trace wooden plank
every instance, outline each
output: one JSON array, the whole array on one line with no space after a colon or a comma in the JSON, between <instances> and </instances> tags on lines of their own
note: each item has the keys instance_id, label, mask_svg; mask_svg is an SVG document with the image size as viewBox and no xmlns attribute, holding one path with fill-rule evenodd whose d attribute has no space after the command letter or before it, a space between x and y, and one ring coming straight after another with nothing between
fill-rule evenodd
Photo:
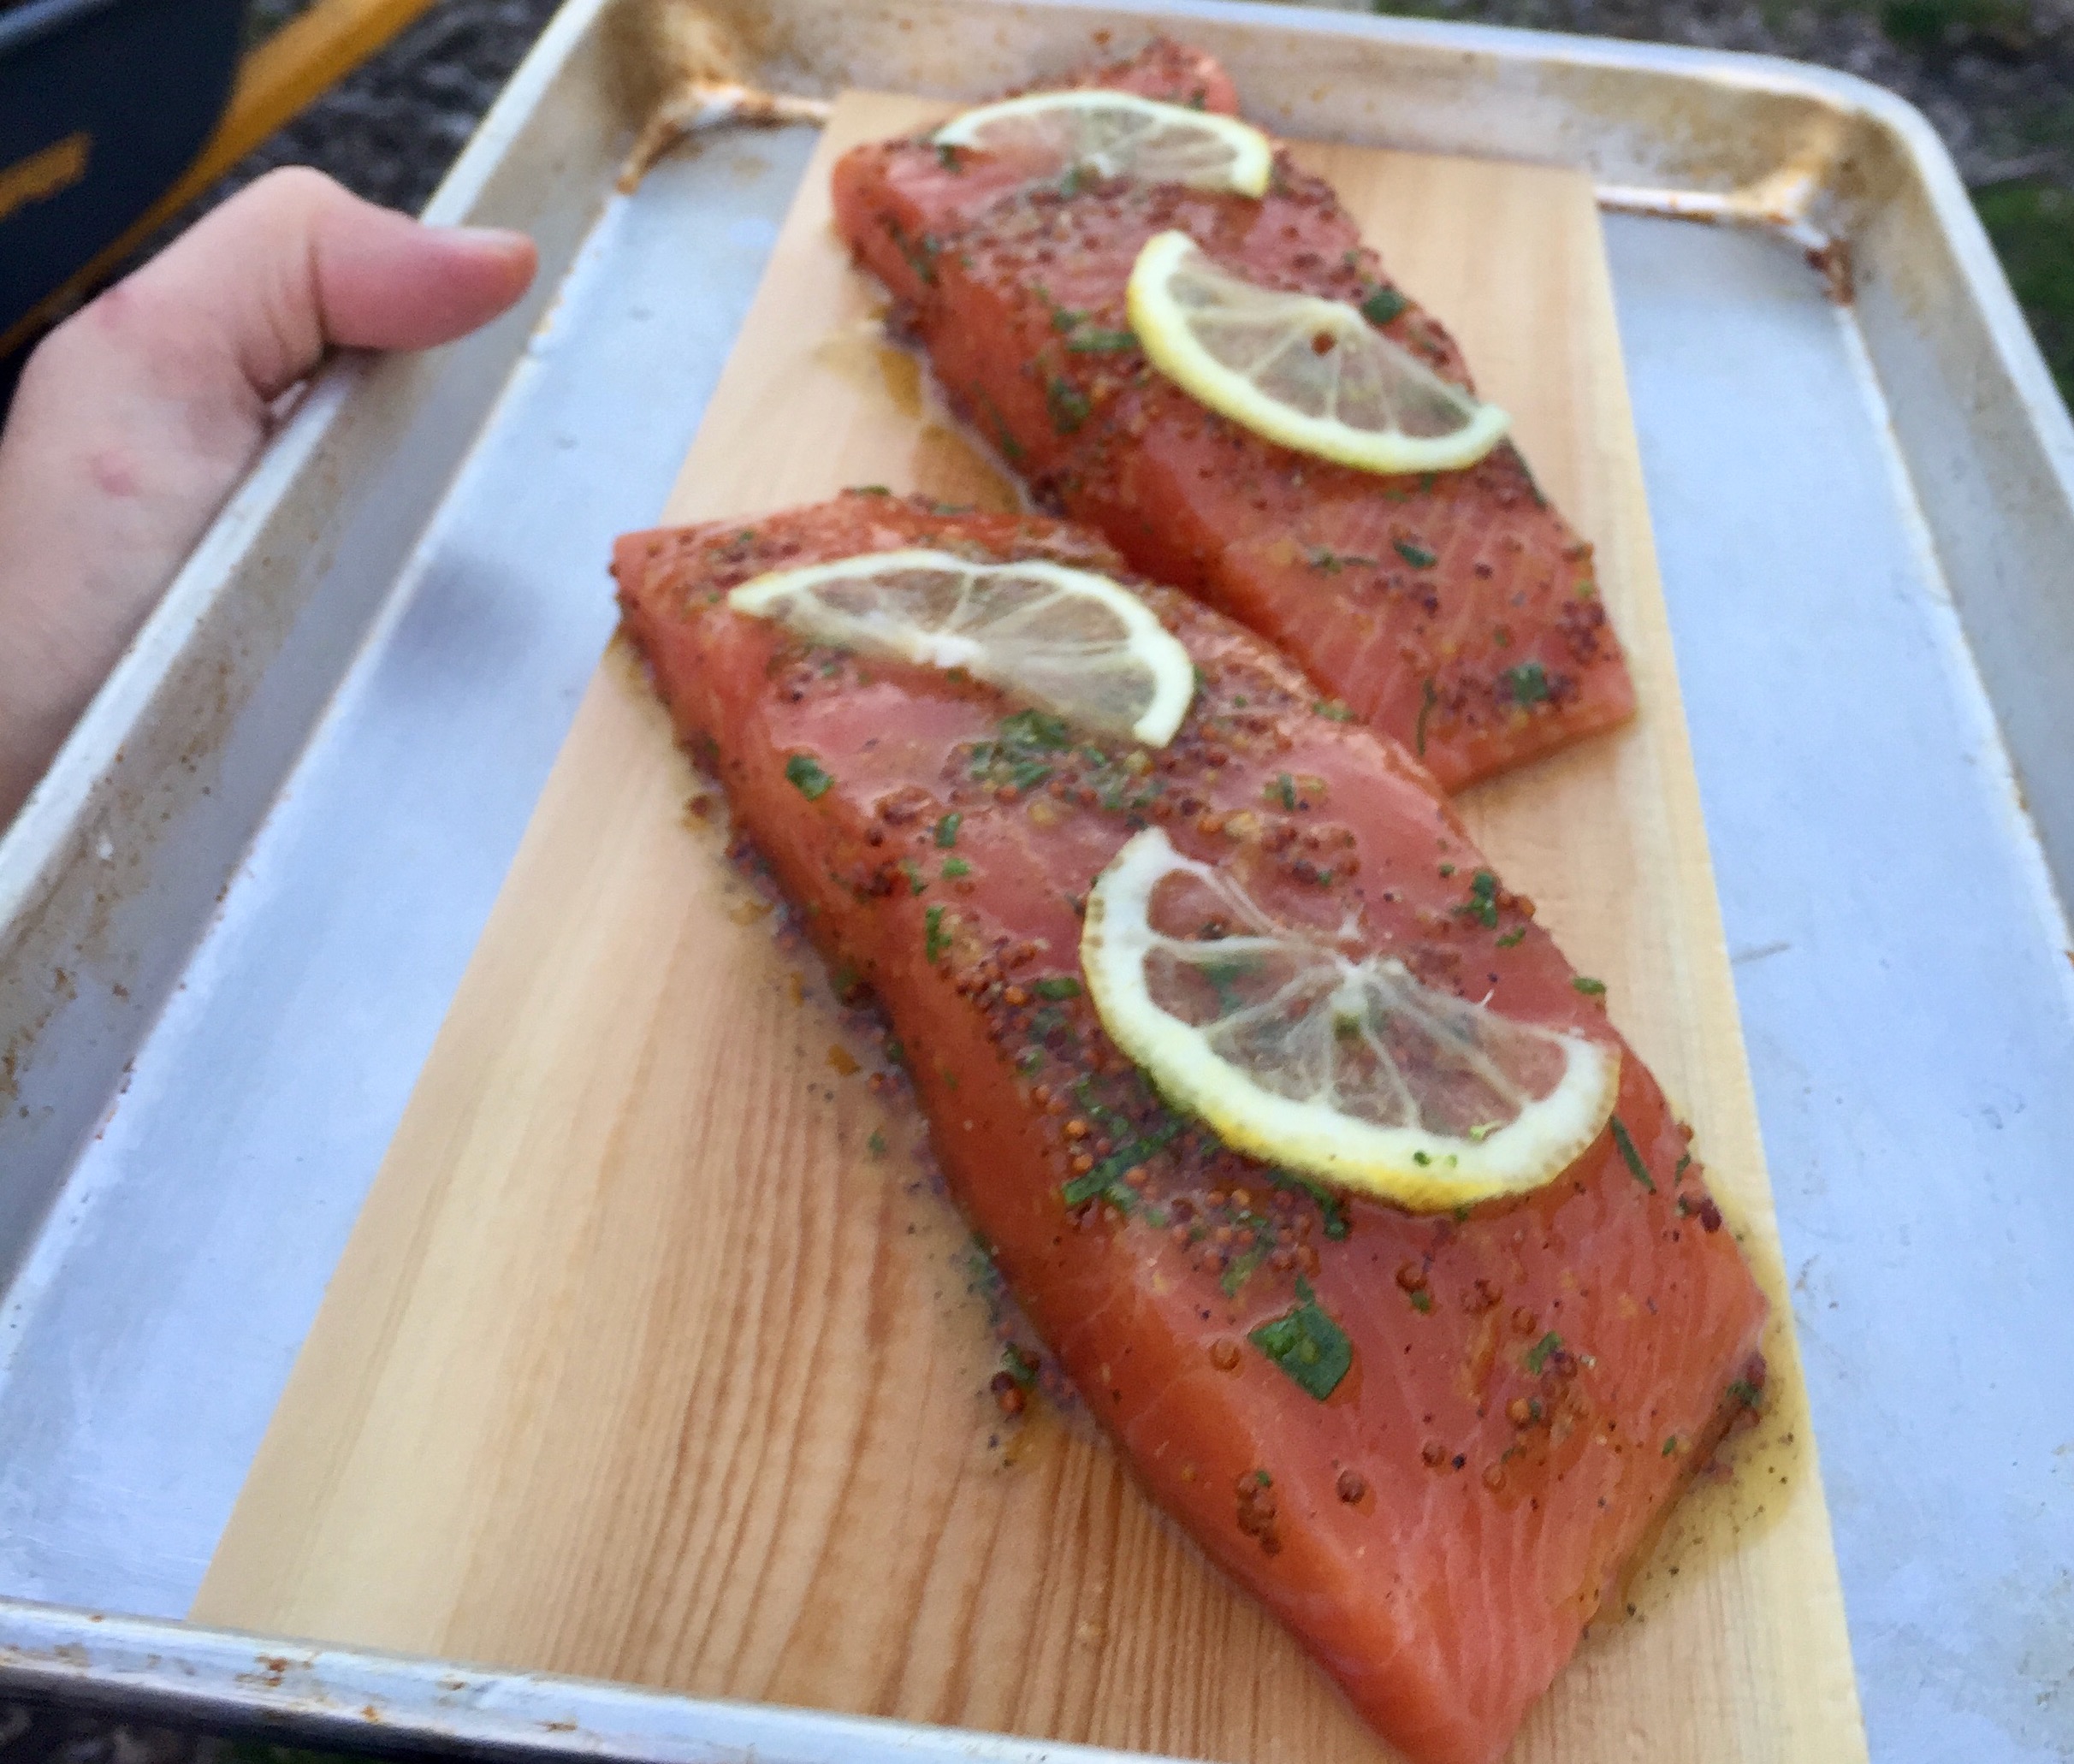
<instances>
[{"instance_id":1,"label":"wooden plank","mask_svg":"<svg viewBox=\"0 0 2074 1764\"><path fill-rule=\"evenodd\" d=\"M1006 1430L985 1394L997 1350L958 1223L912 1156L918 1123L867 1080L882 1053L722 855L723 833L684 809L702 790L636 669L615 648L594 681L212 1565L193 1615L252 1628L720 1694L1265 1764L1374 1759L1383 1750L1277 1627L1230 1589L1135 1491L1105 1441L1047 1409ZM1608 980L1616 1019L1690 1112L1722 1199L1778 1302L1770 1352L1789 1393L1798 1388L1767 1187L1648 524L1597 215L1584 177L1544 169L1308 147L1409 287L1456 329L1488 394L1510 407L1544 485L1599 542L1601 584L1633 657L1644 712L1633 726L1464 800L1478 837L1583 968ZM1790 1394L1725 1481L1686 1503L1633 1595L1637 1616L1597 1632L1523 1733L1519 1760L1845 1761L1864 1755L1828 1522L1803 1412ZM867 332L874 299L829 228L826 171L843 148L927 119L915 100L852 94L838 108L667 511L676 519L756 513L866 481L1005 506L1007 488L923 406L913 364Z\"/></svg>"}]
</instances>

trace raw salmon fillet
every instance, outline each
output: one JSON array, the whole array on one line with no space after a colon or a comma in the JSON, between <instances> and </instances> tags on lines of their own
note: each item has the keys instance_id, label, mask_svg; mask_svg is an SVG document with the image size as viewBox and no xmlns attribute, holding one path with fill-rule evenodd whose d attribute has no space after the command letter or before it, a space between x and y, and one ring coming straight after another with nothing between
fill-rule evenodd
<instances>
[{"instance_id":1,"label":"raw salmon fillet","mask_svg":"<svg viewBox=\"0 0 2074 1764\"><path fill-rule=\"evenodd\" d=\"M1032 177L1031 168L917 139L861 146L839 161L833 177L836 222L856 255L894 294L894 326L923 345L951 404L1024 479L1038 502L1098 528L1138 571L1197 595L1277 644L1350 712L1412 748L1449 790L1626 720L1634 709L1632 684L1594 579L1591 549L1545 500L1510 443L1464 471L1384 477L1288 450L1214 414L1153 370L1129 337L1125 287L1140 248L1157 232L1184 230L1220 265L1259 284L1356 303L1446 379L1470 384L1460 352L1440 325L1395 288L1329 187L1278 154L1272 186L1262 199L1128 181ZM1231 81L1209 56L1162 42L1135 59L1062 83L1121 86L1160 99L1235 110Z\"/></svg>"},{"instance_id":2,"label":"raw salmon fillet","mask_svg":"<svg viewBox=\"0 0 2074 1764\"><path fill-rule=\"evenodd\" d=\"M1203 1128L1170 1112L1105 1033L1079 981L1080 910L1091 882L1137 828L1162 825L1183 854L1226 867L1269 911L1297 922L1337 924L1346 913L1430 984L1489 999L1502 1014L1619 1039L1524 901L1498 886L1424 771L1392 742L1313 710L1314 690L1289 662L1240 626L1172 590L1136 588L1197 662L1201 684L1176 740L1158 754L1087 738L968 678L814 646L725 605L725 590L773 568L922 544L989 561L1042 557L1132 579L1101 539L1034 516L945 513L880 493L756 520L627 536L613 559L625 619L686 743L712 771L827 957L875 990L898 1039L949 1186L1037 1329L1151 1495L1227 1572L1285 1621L1376 1727L1417 1764L1491 1764L1660 1517L1763 1382L1757 1343L1767 1309L1656 1081L1626 1050L1613 1128L1556 1181L1526 1199L1426 1216L1299 1181L1224 1147ZM1352 1365L1321 1400L1251 1337L1311 1304L1344 1332Z\"/></svg>"}]
</instances>

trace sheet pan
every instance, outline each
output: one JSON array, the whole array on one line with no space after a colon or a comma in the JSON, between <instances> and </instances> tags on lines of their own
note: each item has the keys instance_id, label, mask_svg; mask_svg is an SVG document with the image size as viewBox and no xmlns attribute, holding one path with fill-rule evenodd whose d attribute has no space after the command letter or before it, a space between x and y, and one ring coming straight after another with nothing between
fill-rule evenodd
<instances>
[{"instance_id":1,"label":"sheet pan","mask_svg":"<svg viewBox=\"0 0 2074 1764\"><path fill-rule=\"evenodd\" d=\"M1874 1756L2053 1759L2074 1752L2074 1231L2065 1175L2074 1124L2074 980L2062 903L2074 852L2074 435L1943 150L1899 100L1845 76L1750 57L1204 0L1123 7L1057 0L744 0L733 15L761 84L808 94L855 83L973 97L1164 27L1224 56L1258 115L1287 133L1586 166L1597 180L1664 579L1796 1302ZM384 1741L670 1757L1067 1756L1068 1749L306 1649L178 1625L611 624L607 542L651 518L689 441L812 141L810 129L721 130L665 161L631 198L610 189L636 120L607 0L572 0L434 201L435 217L524 226L542 243L542 281L522 309L473 340L421 360L344 360L327 373L212 531L0 849L0 1684L323 1735L378 1723Z\"/></svg>"}]
</instances>

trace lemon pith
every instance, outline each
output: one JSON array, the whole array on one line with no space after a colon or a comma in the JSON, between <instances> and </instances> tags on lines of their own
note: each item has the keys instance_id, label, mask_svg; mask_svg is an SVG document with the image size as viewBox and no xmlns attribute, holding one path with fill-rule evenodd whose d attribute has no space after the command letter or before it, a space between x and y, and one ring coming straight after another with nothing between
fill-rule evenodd
<instances>
[{"instance_id":1,"label":"lemon pith","mask_svg":"<svg viewBox=\"0 0 2074 1764\"><path fill-rule=\"evenodd\" d=\"M1236 118L1102 87L1035 92L969 110L933 133L935 145L983 151L1056 134L1068 168L1085 168L1105 176L1128 176L1259 197L1265 192L1272 170L1272 144L1264 133Z\"/></svg>"},{"instance_id":2,"label":"lemon pith","mask_svg":"<svg viewBox=\"0 0 2074 1764\"><path fill-rule=\"evenodd\" d=\"M1153 366L1201 403L1265 438L1293 449L1361 470L1390 474L1464 469L1488 455L1510 428L1508 414L1443 380L1345 303L1258 287L1218 268L1185 232L1155 234L1141 250L1129 279L1126 304L1130 326Z\"/></svg>"},{"instance_id":3,"label":"lemon pith","mask_svg":"<svg viewBox=\"0 0 2074 1764\"><path fill-rule=\"evenodd\" d=\"M1097 879L1087 900L1081 954L1091 998L1107 1033L1176 1106L1206 1121L1224 1142L1258 1157L1425 1211L1530 1191L1560 1175L1605 1129L1618 1086L1618 1051L1580 1034L1499 1017L1482 1006L1424 986L1395 959L1372 953L1358 958L1269 918L1227 874L1179 855L1159 827L1137 833ZM1220 983L1218 1014L1194 1022L1155 999L1147 969L1157 958L1188 978L1247 964L1282 984L1256 1003L1227 1011ZM1164 880L1188 877L1213 897L1228 933L1211 942L1172 938L1153 928L1153 895ZM1490 1118L1473 1124L1432 1122L1468 1094L1485 1098ZM1537 1067L1554 1080L1538 1090L1520 1081L1521 1067ZM1424 1050L1423 1061L1406 1059L1404 1048Z\"/></svg>"},{"instance_id":4,"label":"lemon pith","mask_svg":"<svg viewBox=\"0 0 2074 1764\"><path fill-rule=\"evenodd\" d=\"M1023 696L1083 727L1161 748L1173 738L1194 697L1195 669L1188 653L1140 597L1105 576L1042 560L986 565L940 550L914 547L769 572L732 589L728 603L736 612L774 619L816 641L945 669L957 667Z\"/></svg>"}]
</instances>

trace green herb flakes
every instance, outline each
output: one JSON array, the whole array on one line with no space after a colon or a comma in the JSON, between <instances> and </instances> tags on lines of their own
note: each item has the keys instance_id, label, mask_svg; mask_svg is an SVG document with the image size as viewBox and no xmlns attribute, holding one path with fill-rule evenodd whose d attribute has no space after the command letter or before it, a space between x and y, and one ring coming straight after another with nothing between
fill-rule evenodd
<instances>
[{"instance_id":1,"label":"green herb flakes","mask_svg":"<svg viewBox=\"0 0 2074 1764\"><path fill-rule=\"evenodd\" d=\"M1378 327L1386 326L1401 314L1410 304L1404 297L1390 287L1378 287L1361 301L1360 309L1366 318L1372 324Z\"/></svg>"},{"instance_id":2,"label":"green herb flakes","mask_svg":"<svg viewBox=\"0 0 2074 1764\"><path fill-rule=\"evenodd\" d=\"M1502 935L1496 940L1496 947L1509 949L1516 946L1524 939L1527 928L1524 924Z\"/></svg>"},{"instance_id":3,"label":"green herb flakes","mask_svg":"<svg viewBox=\"0 0 2074 1764\"><path fill-rule=\"evenodd\" d=\"M1423 1315L1431 1313L1433 1308L1433 1300L1429 1291L1422 1287L1409 1294L1409 1300L1414 1311Z\"/></svg>"},{"instance_id":4,"label":"green herb flakes","mask_svg":"<svg viewBox=\"0 0 2074 1764\"><path fill-rule=\"evenodd\" d=\"M1472 874L1469 900L1459 903L1453 910L1455 915L1472 919L1494 930L1499 922L1496 901L1497 879L1490 870L1479 868Z\"/></svg>"},{"instance_id":5,"label":"green herb flakes","mask_svg":"<svg viewBox=\"0 0 2074 1764\"><path fill-rule=\"evenodd\" d=\"M971 867L968 861L953 855L944 860L941 867L941 876L946 879L954 879L965 877L970 873Z\"/></svg>"},{"instance_id":6,"label":"green herb flakes","mask_svg":"<svg viewBox=\"0 0 2074 1764\"><path fill-rule=\"evenodd\" d=\"M958 146L954 144L939 141L933 145L940 169L953 175L961 175L963 169Z\"/></svg>"},{"instance_id":7,"label":"green herb flakes","mask_svg":"<svg viewBox=\"0 0 2074 1764\"><path fill-rule=\"evenodd\" d=\"M1420 707L1415 724L1415 752L1423 758L1426 749L1428 718L1437 701L1437 690L1434 678L1429 675L1422 681Z\"/></svg>"},{"instance_id":8,"label":"green herb flakes","mask_svg":"<svg viewBox=\"0 0 2074 1764\"><path fill-rule=\"evenodd\" d=\"M1114 330L1097 328L1084 331L1069 339L1065 346L1071 352L1088 353L1115 352L1134 348L1138 346L1135 335L1129 330Z\"/></svg>"},{"instance_id":9,"label":"green herb flakes","mask_svg":"<svg viewBox=\"0 0 2074 1764\"><path fill-rule=\"evenodd\" d=\"M1603 982L1588 976L1579 975L1573 977L1572 982L1573 988L1580 995L1595 997L1605 996L1607 989Z\"/></svg>"},{"instance_id":10,"label":"green herb flakes","mask_svg":"<svg viewBox=\"0 0 2074 1764\"><path fill-rule=\"evenodd\" d=\"M918 897L926 891L928 884L915 860L909 858L901 860L901 867L909 882L912 894Z\"/></svg>"},{"instance_id":11,"label":"green herb flakes","mask_svg":"<svg viewBox=\"0 0 2074 1764\"><path fill-rule=\"evenodd\" d=\"M939 849L949 849L955 846L963 816L961 813L954 811L946 814L936 822L934 831L934 843Z\"/></svg>"},{"instance_id":12,"label":"green herb flakes","mask_svg":"<svg viewBox=\"0 0 2074 1764\"><path fill-rule=\"evenodd\" d=\"M836 780L813 759L805 754L796 754L789 758L785 767L785 777L809 801L817 800L832 788Z\"/></svg>"},{"instance_id":13,"label":"green herb flakes","mask_svg":"<svg viewBox=\"0 0 2074 1764\"><path fill-rule=\"evenodd\" d=\"M1082 990L1080 980L1070 976L1046 976L1037 980L1031 988L1037 996L1046 1000L1057 1001L1080 997Z\"/></svg>"},{"instance_id":14,"label":"green herb flakes","mask_svg":"<svg viewBox=\"0 0 2074 1764\"><path fill-rule=\"evenodd\" d=\"M1746 1409L1756 1410L1762 1406L1762 1393L1759 1388L1746 1379L1736 1379L1727 1388L1727 1394Z\"/></svg>"},{"instance_id":15,"label":"green herb flakes","mask_svg":"<svg viewBox=\"0 0 2074 1764\"><path fill-rule=\"evenodd\" d=\"M1609 1123L1614 1139L1628 1170L1634 1179L1650 1193L1656 1193L1656 1187L1628 1131L1617 1115L1611 1117Z\"/></svg>"},{"instance_id":16,"label":"green herb flakes","mask_svg":"<svg viewBox=\"0 0 2074 1764\"><path fill-rule=\"evenodd\" d=\"M1526 1351L1524 1358L1525 1369L1532 1375L1539 1376L1550 1358L1562 1352L1563 1343L1559 1334L1550 1330Z\"/></svg>"},{"instance_id":17,"label":"green herb flakes","mask_svg":"<svg viewBox=\"0 0 2074 1764\"><path fill-rule=\"evenodd\" d=\"M1277 1188L1291 1189L1307 1194L1319 1208L1323 1234L1330 1241L1344 1240L1350 1229L1344 1200L1326 1186L1303 1173L1279 1169L1270 1169L1266 1173L1268 1181Z\"/></svg>"},{"instance_id":18,"label":"green herb flakes","mask_svg":"<svg viewBox=\"0 0 2074 1764\"><path fill-rule=\"evenodd\" d=\"M925 955L928 962L933 966L948 952L951 943L951 934L943 928L946 909L940 905L929 907L926 914Z\"/></svg>"},{"instance_id":19,"label":"green herb flakes","mask_svg":"<svg viewBox=\"0 0 2074 1764\"><path fill-rule=\"evenodd\" d=\"M1324 699L1314 702L1313 707L1315 713L1333 721L1345 723L1354 720L1354 714L1348 707L1338 700Z\"/></svg>"},{"instance_id":20,"label":"green herb flakes","mask_svg":"<svg viewBox=\"0 0 2074 1764\"><path fill-rule=\"evenodd\" d=\"M1667 1458L1675 1454L1680 1449L1679 1436L1674 1434L1667 1437L1662 1449L1661 1455Z\"/></svg>"},{"instance_id":21,"label":"green herb flakes","mask_svg":"<svg viewBox=\"0 0 2074 1764\"><path fill-rule=\"evenodd\" d=\"M1248 1339L1311 1397L1321 1401L1331 1395L1352 1365L1352 1347L1341 1327L1318 1305L1307 1283L1300 1280L1298 1286L1299 1304L1288 1312L1258 1326Z\"/></svg>"},{"instance_id":22,"label":"green herb flakes","mask_svg":"<svg viewBox=\"0 0 2074 1764\"><path fill-rule=\"evenodd\" d=\"M1538 661L1528 661L1502 672L1498 678L1502 691L1518 706L1524 708L1548 701L1550 696L1550 689L1545 671Z\"/></svg>"},{"instance_id":23,"label":"green herb flakes","mask_svg":"<svg viewBox=\"0 0 2074 1764\"><path fill-rule=\"evenodd\" d=\"M1415 569L1427 569L1435 566L1439 559L1437 554L1415 541L1400 539L1393 542L1393 548L1403 560Z\"/></svg>"},{"instance_id":24,"label":"green herb flakes","mask_svg":"<svg viewBox=\"0 0 2074 1764\"><path fill-rule=\"evenodd\" d=\"M868 1154L874 1159L883 1159L887 1154L887 1145L882 1132L874 1129L868 1138L867 1143Z\"/></svg>"},{"instance_id":25,"label":"green herb flakes","mask_svg":"<svg viewBox=\"0 0 2074 1764\"><path fill-rule=\"evenodd\" d=\"M1091 413L1092 407L1086 395L1063 377L1047 375L1046 381L1046 403L1055 432L1063 435L1072 435L1080 429Z\"/></svg>"}]
</instances>

